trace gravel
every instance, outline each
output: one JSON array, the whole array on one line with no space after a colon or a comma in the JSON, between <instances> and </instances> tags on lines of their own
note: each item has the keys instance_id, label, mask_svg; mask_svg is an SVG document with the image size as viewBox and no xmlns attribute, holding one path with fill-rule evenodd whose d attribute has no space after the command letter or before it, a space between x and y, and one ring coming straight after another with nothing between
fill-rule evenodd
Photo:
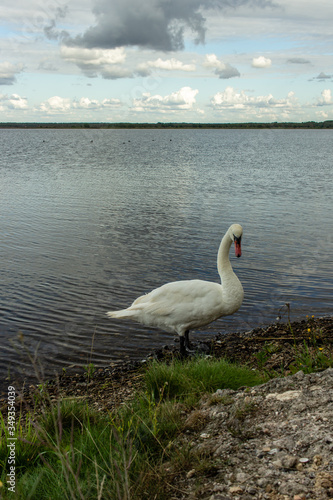
<instances>
[{"instance_id":1,"label":"gravel","mask_svg":"<svg viewBox=\"0 0 333 500\"><path fill-rule=\"evenodd\" d=\"M195 412L201 412L205 425L200 431L188 428L175 446L189 446L192 454L196 454L209 461L205 471L191 469L178 477L177 486L180 493L171 497L181 499L234 500L263 499L276 500L333 499L333 368L321 372L305 375L302 371L282 379L278 378L256 387L237 391L227 390L218 390L213 396L204 398ZM213 477L208 474L209 464L214 472ZM188 421L192 420L189 414Z\"/></svg>"}]
</instances>

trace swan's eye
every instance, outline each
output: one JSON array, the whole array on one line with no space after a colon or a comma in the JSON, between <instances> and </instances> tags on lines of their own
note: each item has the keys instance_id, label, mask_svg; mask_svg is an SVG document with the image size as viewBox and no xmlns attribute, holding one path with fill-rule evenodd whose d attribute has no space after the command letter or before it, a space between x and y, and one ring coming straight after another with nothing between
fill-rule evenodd
<instances>
[{"instance_id":1,"label":"swan's eye","mask_svg":"<svg viewBox=\"0 0 333 500\"><path fill-rule=\"evenodd\" d=\"M241 235L240 237L236 237L233 233L234 241L235 242L240 243L241 241Z\"/></svg>"}]
</instances>

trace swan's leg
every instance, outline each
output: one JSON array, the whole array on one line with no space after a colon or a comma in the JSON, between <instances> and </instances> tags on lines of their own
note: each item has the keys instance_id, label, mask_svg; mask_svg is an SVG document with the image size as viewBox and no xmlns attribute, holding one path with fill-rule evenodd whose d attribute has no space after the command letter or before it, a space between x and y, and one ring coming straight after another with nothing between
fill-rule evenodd
<instances>
[{"instance_id":1,"label":"swan's leg","mask_svg":"<svg viewBox=\"0 0 333 500\"><path fill-rule=\"evenodd\" d=\"M191 348L191 346L189 338L189 330L186 330L185 333L185 344L186 348L190 350Z\"/></svg>"},{"instance_id":2,"label":"swan's leg","mask_svg":"<svg viewBox=\"0 0 333 500\"><path fill-rule=\"evenodd\" d=\"M182 358L184 358L193 355L195 351L194 351L190 349L191 347L189 340L189 330L187 330L184 335L180 335L180 354Z\"/></svg>"},{"instance_id":3,"label":"swan's leg","mask_svg":"<svg viewBox=\"0 0 333 500\"><path fill-rule=\"evenodd\" d=\"M180 353L181 357L185 357L188 356L188 353L186 349L186 343L185 338L184 336L180 336Z\"/></svg>"}]
</instances>

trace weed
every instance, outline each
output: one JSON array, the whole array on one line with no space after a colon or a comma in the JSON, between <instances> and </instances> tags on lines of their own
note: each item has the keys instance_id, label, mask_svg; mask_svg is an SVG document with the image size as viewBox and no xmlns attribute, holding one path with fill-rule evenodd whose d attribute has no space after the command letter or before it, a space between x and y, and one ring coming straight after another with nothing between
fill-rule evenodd
<instances>
[{"instance_id":1,"label":"weed","mask_svg":"<svg viewBox=\"0 0 333 500\"><path fill-rule=\"evenodd\" d=\"M249 432L247 427L245 424L245 420L250 417L254 416L257 412L258 408L256 404L250 401L251 402L242 402L234 406L228 420L227 427L232 436L236 437L242 441L245 441L252 438L253 434Z\"/></svg>"},{"instance_id":2,"label":"weed","mask_svg":"<svg viewBox=\"0 0 333 500\"><path fill-rule=\"evenodd\" d=\"M255 358L256 357L259 370L263 370L266 363L274 353L276 353L279 349L277 345L271 342L265 342L264 346L263 346L262 350L255 354Z\"/></svg>"},{"instance_id":3,"label":"weed","mask_svg":"<svg viewBox=\"0 0 333 500\"><path fill-rule=\"evenodd\" d=\"M87 379L89 382L92 378L96 370L96 368L94 364L92 363L90 363L84 367L85 372L86 372Z\"/></svg>"},{"instance_id":4,"label":"weed","mask_svg":"<svg viewBox=\"0 0 333 500\"><path fill-rule=\"evenodd\" d=\"M207 406L212 406L220 404L226 406L230 405L234 403L234 399L229 395L228 394L224 395L225 394L219 395L218 393L214 393L214 394L208 396L206 403Z\"/></svg>"},{"instance_id":5,"label":"weed","mask_svg":"<svg viewBox=\"0 0 333 500\"><path fill-rule=\"evenodd\" d=\"M295 358L294 362L290 366L291 372L294 373L301 370L305 373L311 373L315 371L320 371L333 366L333 359L332 352L329 352L328 347L326 352L324 351L324 347L318 347L317 343L318 342L314 341L310 344L304 340L302 345L294 347L294 354Z\"/></svg>"},{"instance_id":6,"label":"weed","mask_svg":"<svg viewBox=\"0 0 333 500\"><path fill-rule=\"evenodd\" d=\"M320 371L333 366L333 355L332 346L323 344L323 331L315 325L315 318L312 314L312 317L306 316L307 320L307 339L304 339L301 345L294 344L294 361L290 367L292 373L302 370L305 373L311 373L315 371Z\"/></svg>"}]
</instances>

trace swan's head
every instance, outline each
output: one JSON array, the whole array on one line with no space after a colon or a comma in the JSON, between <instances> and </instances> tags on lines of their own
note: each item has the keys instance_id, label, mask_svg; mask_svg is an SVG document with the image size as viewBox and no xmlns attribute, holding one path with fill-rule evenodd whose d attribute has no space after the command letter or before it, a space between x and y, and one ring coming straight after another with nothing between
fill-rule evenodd
<instances>
[{"instance_id":1,"label":"swan's head","mask_svg":"<svg viewBox=\"0 0 333 500\"><path fill-rule=\"evenodd\" d=\"M241 240L243 232L242 226L238 224L235 224L231 225L228 232L231 239L234 243L235 247L235 253L236 257L240 257L241 255Z\"/></svg>"}]
</instances>

